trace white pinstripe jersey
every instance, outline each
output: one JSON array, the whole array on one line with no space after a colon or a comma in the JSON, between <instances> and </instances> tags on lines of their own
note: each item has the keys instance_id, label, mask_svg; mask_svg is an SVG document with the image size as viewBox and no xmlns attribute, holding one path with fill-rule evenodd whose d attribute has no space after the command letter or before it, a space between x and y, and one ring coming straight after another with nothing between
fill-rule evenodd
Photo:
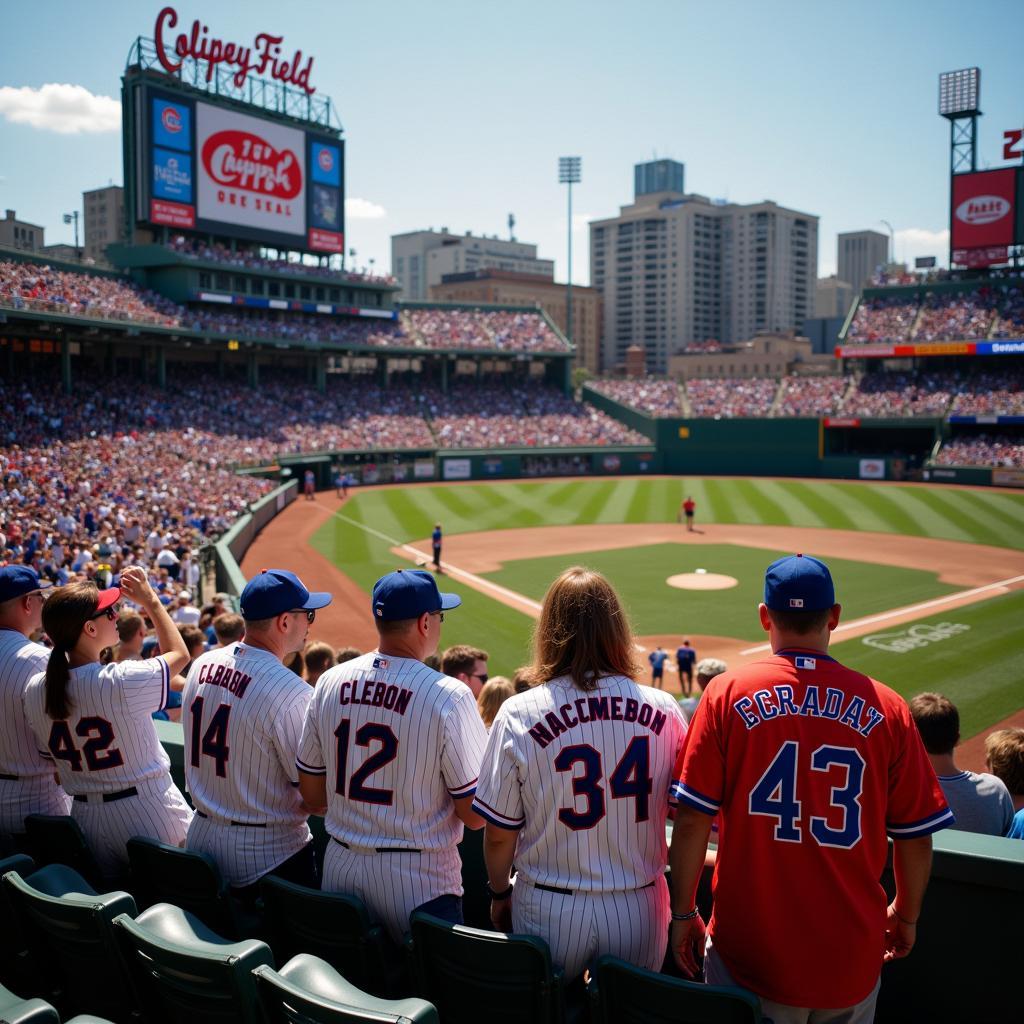
<instances>
[{"instance_id":1,"label":"white pinstripe jersey","mask_svg":"<svg viewBox=\"0 0 1024 1024\"><path fill-rule=\"evenodd\" d=\"M0 628L0 774L14 775L20 778L53 774L53 765L39 755L37 742L27 721L23 702L26 685L32 677L45 670L49 655L49 649L31 641L18 631Z\"/></svg>"},{"instance_id":2,"label":"white pinstripe jersey","mask_svg":"<svg viewBox=\"0 0 1024 1024\"><path fill-rule=\"evenodd\" d=\"M197 809L214 818L247 823L301 826L309 816L301 808L295 757L306 709L313 692L312 687L265 650L239 642L203 654L191 665L183 695L184 764L187 787Z\"/></svg>"},{"instance_id":3,"label":"white pinstripe jersey","mask_svg":"<svg viewBox=\"0 0 1024 1024\"><path fill-rule=\"evenodd\" d=\"M320 677L305 722L297 760L300 771L326 776L328 799L326 826L330 836L357 847L397 846L435 851L453 847L462 839L463 826L454 813L453 799L473 795L487 735L469 686L411 659L370 653L328 670Z\"/></svg>"},{"instance_id":4,"label":"white pinstripe jersey","mask_svg":"<svg viewBox=\"0 0 1024 1024\"><path fill-rule=\"evenodd\" d=\"M506 700L494 718L473 808L495 826L519 831L515 863L523 877L535 883L592 892L624 890L646 885L663 873L668 856L665 835L669 790L675 759L685 738L686 724L673 696L621 676L603 678L593 692L578 690L569 678L561 677Z\"/></svg>"},{"instance_id":5,"label":"white pinstripe jersey","mask_svg":"<svg viewBox=\"0 0 1024 1024\"><path fill-rule=\"evenodd\" d=\"M25 690L25 713L37 740L39 752L54 762L64 789L70 795L121 791L140 781L169 773L170 760L158 739L151 715L166 706L170 679L167 663L162 657L104 665L94 663L72 669L67 689L71 712L66 720L54 720L45 714L45 674L36 675Z\"/></svg>"}]
</instances>

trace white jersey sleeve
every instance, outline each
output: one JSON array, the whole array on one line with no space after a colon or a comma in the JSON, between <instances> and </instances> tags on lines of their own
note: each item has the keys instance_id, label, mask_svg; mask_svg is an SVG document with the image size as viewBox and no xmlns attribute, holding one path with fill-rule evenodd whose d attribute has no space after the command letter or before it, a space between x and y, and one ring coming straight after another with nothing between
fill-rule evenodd
<instances>
[{"instance_id":1,"label":"white jersey sleeve","mask_svg":"<svg viewBox=\"0 0 1024 1024\"><path fill-rule=\"evenodd\" d=\"M48 754L41 756L38 744L26 719L24 703L24 693L30 678L45 672L50 652L46 648L29 640L14 630L0 629L0 775L16 776L20 779L51 774L53 770Z\"/></svg>"},{"instance_id":2,"label":"white jersey sleeve","mask_svg":"<svg viewBox=\"0 0 1024 1024\"><path fill-rule=\"evenodd\" d=\"M505 712L507 701L499 711L493 722L481 766L480 775L473 808L490 823L509 830L520 830L525 821L522 794L522 755L519 748L522 737L510 716Z\"/></svg>"},{"instance_id":3,"label":"white jersey sleeve","mask_svg":"<svg viewBox=\"0 0 1024 1024\"><path fill-rule=\"evenodd\" d=\"M327 772L325 757L319 735L320 710L318 697L325 691L319 687L315 691L305 713L294 766L305 774L325 776Z\"/></svg>"},{"instance_id":4,"label":"white jersey sleeve","mask_svg":"<svg viewBox=\"0 0 1024 1024\"><path fill-rule=\"evenodd\" d=\"M300 741L306 715L312 694L312 687L306 686L306 692L298 691L292 699L283 706L275 717L271 729L271 739L285 777L293 784L298 784L298 773L296 765L296 754Z\"/></svg>"},{"instance_id":5,"label":"white jersey sleeve","mask_svg":"<svg viewBox=\"0 0 1024 1024\"><path fill-rule=\"evenodd\" d=\"M162 656L149 659L124 661L118 665L119 672L111 676L111 683L120 690L125 707L132 716L145 716L164 709L167 703L170 684L170 674L168 664Z\"/></svg>"},{"instance_id":6,"label":"white jersey sleeve","mask_svg":"<svg viewBox=\"0 0 1024 1024\"><path fill-rule=\"evenodd\" d=\"M465 694L457 698L444 722L444 739L441 754L441 773L449 793L455 799L473 795L477 787L479 768L487 740L487 734L471 691L467 686Z\"/></svg>"}]
</instances>

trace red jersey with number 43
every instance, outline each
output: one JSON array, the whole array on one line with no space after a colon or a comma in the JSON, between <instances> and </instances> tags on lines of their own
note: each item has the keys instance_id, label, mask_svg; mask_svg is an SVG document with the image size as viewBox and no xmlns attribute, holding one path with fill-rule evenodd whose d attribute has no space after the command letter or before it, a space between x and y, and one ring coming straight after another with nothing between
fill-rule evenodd
<instances>
[{"instance_id":1,"label":"red jersey with number 43","mask_svg":"<svg viewBox=\"0 0 1024 1024\"><path fill-rule=\"evenodd\" d=\"M884 949L886 897L879 881L887 859L887 834L897 840L924 836L954 823L905 702L892 689L817 652L787 651L715 678L699 703L676 767L672 795L679 803L711 815L721 814L710 933L715 947L736 981L767 999L789 1005L822 1009L853 1006L867 996L877 981Z\"/></svg>"}]
</instances>

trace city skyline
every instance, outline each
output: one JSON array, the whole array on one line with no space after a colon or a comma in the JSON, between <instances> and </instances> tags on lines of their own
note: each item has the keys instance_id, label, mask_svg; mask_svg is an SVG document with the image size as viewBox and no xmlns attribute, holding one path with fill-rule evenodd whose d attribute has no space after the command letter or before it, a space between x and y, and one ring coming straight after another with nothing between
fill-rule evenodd
<instances>
[{"instance_id":1,"label":"city skyline","mask_svg":"<svg viewBox=\"0 0 1024 1024\"><path fill-rule=\"evenodd\" d=\"M519 4L514 19L458 0L426 9L401 1L376 10L357 4L307 5L284 16L275 5L256 1L241 12L224 3L178 4L179 29L198 17L224 40L250 40L261 30L285 35L285 46L315 57L309 82L335 101L347 142L347 241L361 265L389 268L391 235L431 227L507 237L506 215L516 213L518 240L535 244L564 280L566 239L565 189L557 184L557 158L568 153L583 157L582 183L574 188L574 282L590 283L587 223L612 216L632 200L633 166L657 155L685 163L687 191L746 204L766 199L820 217L818 276L836 272L836 234L894 224L896 259L947 254L949 129L936 113L938 72L977 64L982 71L979 167L1002 166L1002 131L1023 125L1014 52L1024 8L995 0L968 9L953 3L861 4L854 12L794 1L765 9L751 3L724 3L711 12L696 4L655 2L638 15L612 3ZM81 207L81 192L121 181L120 76L135 36L151 36L160 4L100 3L103 18L87 17L80 4L43 0L39 16L0 38L0 206L45 227L49 244L73 240L62 214Z\"/></svg>"}]
</instances>

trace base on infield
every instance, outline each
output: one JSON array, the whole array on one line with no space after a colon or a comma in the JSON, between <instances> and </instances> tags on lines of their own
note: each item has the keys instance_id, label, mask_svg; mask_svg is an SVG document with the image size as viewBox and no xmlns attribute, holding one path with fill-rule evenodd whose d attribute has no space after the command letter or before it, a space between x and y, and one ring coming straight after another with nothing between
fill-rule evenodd
<instances>
[{"instance_id":1,"label":"base on infield","mask_svg":"<svg viewBox=\"0 0 1024 1024\"><path fill-rule=\"evenodd\" d=\"M672 575L665 580L668 585L679 589L692 590L723 590L738 586L738 580L730 575L710 573L702 569L695 572Z\"/></svg>"}]
</instances>

